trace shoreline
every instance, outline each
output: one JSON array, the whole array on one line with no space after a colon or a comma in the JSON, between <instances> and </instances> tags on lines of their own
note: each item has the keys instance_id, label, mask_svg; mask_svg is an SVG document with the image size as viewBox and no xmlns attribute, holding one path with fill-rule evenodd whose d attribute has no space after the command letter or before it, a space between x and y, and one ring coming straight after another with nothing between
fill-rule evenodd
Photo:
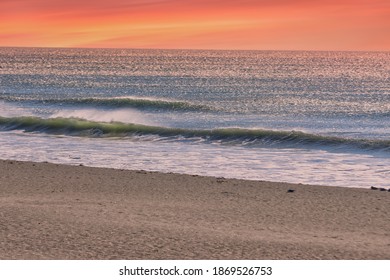
<instances>
[{"instance_id":1,"label":"shoreline","mask_svg":"<svg viewBox=\"0 0 390 280\"><path fill-rule=\"evenodd\" d=\"M0 259L390 259L390 218L389 214L390 192L374 191L370 189L308 185L220 178L146 171L139 171L6 160L0 160L0 198L1 202L0 221Z\"/></svg>"}]
</instances>

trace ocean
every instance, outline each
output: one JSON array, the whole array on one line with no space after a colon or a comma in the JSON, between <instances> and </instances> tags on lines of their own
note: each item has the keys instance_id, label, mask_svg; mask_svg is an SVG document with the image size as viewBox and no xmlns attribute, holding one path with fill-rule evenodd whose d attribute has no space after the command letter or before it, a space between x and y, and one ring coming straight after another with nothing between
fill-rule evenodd
<instances>
[{"instance_id":1,"label":"ocean","mask_svg":"<svg viewBox=\"0 0 390 280\"><path fill-rule=\"evenodd\" d=\"M179 173L221 177L351 187L390 187L390 52L238 51L99 49L13 48L0 48L0 158L5 159L66 164Z\"/></svg>"}]
</instances>

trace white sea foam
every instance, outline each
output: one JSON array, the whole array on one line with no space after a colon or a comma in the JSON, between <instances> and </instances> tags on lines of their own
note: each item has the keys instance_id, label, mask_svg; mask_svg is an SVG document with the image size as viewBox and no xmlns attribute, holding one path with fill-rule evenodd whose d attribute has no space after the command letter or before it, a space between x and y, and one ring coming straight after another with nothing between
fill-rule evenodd
<instances>
[{"instance_id":1,"label":"white sea foam","mask_svg":"<svg viewBox=\"0 0 390 280\"><path fill-rule=\"evenodd\" d=\"M0 139L0 158L29 161L47 161L56 163L94 166L136 170L140 169L153 171L172 172L231 178L237 178L253 180L263 180L338 186L368 188L373 185L379 187L389 188L390 167L390 158L383 158L373 157L369 155L333 153L300 149L250 149L239 147L229 147L218 145L208 145L193 143L178 142L126 141L112 141L101 139L31 135L15 132L2 132Z\"/></svg>"},{"instance_id":2,"label":"white sea foam","mask_svg":"<svg viewBox=\"0 0 390 280\"><path fill-rule=\"evenodd\" d=\"M134 123L146 125L156 125L156 123L148 119L146 114L143 113L134 109L123 109L109 110L87 109L70 110L60 110L52 114L49 118L78 118L86 120L94 121L99 122L111 122Z\"/></svg>"}]
</instances>

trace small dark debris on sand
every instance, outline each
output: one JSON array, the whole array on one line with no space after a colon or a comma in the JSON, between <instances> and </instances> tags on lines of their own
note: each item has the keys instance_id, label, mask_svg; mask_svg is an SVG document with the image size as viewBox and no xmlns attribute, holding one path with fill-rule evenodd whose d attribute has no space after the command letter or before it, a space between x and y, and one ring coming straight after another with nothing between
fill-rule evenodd
<instances>
[{"instance_id":1,"label":"small dark debris on sand","mask_svg":"<svg viewBox=\"0 0 390 280\"><path fill-rule=\"evenodd\" d=\"M226 179L223 177L218 177L216 178L218 183L226 182Z\"/></svg>"},{"instance_id":2,"label":"small dark debris on sand","mask_svg":"<svg viewBox=\"0 0 390 280\"><path fill-rule=\"evenodd\" d=\"M382 188L380 188L372 186L371 187L370 189L373 190L377 190L386 192L386 191L390 192L390 189Z\"/></svg>"}]
</instances>

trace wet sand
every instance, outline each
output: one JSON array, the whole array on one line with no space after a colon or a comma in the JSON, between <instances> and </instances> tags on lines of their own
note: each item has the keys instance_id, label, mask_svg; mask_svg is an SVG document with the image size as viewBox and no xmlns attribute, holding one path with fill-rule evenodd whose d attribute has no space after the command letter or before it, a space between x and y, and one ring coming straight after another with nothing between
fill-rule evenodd
<instances>
[{"instance_id":1,"label":"wet sand","mask_svg":"<svg viewBox=\"0 0 390 280\"><path fill-rule=\"evenodd\" d=\"M139 171L131 171L40 163L8 161L0 161L0 259L390 259L390 192L366 189L315 186L230 179Z\"/></svg>"}]
</instances>

